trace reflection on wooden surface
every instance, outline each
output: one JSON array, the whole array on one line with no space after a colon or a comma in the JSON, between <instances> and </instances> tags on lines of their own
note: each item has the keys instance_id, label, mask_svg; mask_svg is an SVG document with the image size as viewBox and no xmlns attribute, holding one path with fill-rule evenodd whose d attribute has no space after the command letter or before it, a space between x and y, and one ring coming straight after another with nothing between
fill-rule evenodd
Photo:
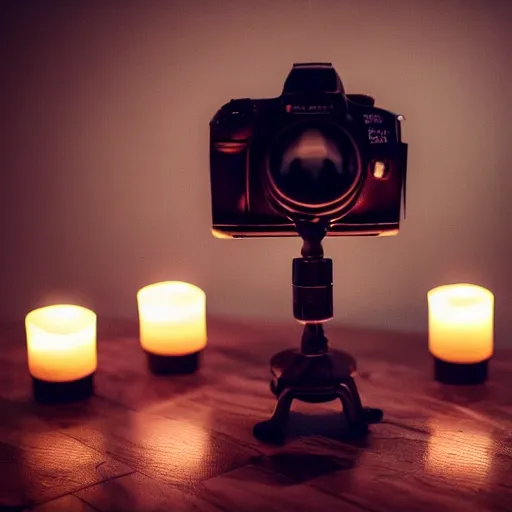
<instances>
[{"instance_id":1,"label":"reflection on wooden surface","mask_svg":"<svg viewBox=\"0 0 512 512\"><path fill-rule=\"evenodd\" d=\"M96 377L96 395L85 402L61 406L42 406L32 402L30 378L27 371L23 324L0 329L0 460L3 469L0 484L0 509L50 511L238 511L311 511L411 512L420 511L479 512L512 510L512 488L510 476L512 461L512 351L497 351L491 365L491 378L485 386L461 388L443 386L433 381L430 357L424 336L331 327L327 331L332 346L349 350L358 358L359 374L357 378L364 403L384 408L385 422L373 426L368 437L355 443L343 436L339 404L297 404L291 416L288 444L281 446L263 445L252 436L252 425L270 414L275 402L269 390L268 359L277 350L298 345L301 327L292 323L263 325L209 321L209 343L200 373L178 377L157 377L149 374L137 338L137 324L110 322L99 325L99 367Z\"/></svg>"},{"instance_id":2,"label":"reflection on wooden surface","mask_svg":"<svg viewBox=\"0 0 512 512\"><path fill-rule=\"evenodd\" d=\"M210 447L210 434L208 430L208 420L202 425L186 419L178 422L171 422L157 417L149 423L145 416L136 416L132 418L130 427L132 431L132 436L139 442L141 463L147 468L149 473L156 473L160 470L165 470L173 466L186 476L187 480L196 480L204 465L204 461L208 459Z\"/></svg>"},{"instance_id":3,"label":"reflection on wooden surface","mask_svg":"<svg viewBox=\"0 0 512 512\"><path fill-rule=\"evenodd\" d=\"M431 432L428 442L428 446L425 461L425 469L431 473L439 475L448 480L468 480L477 485L486 485L490 476L494 452L492 448L493 441L491 433L484 430L478 430L471 426L465 428L447 418L433 418L428 421L428 427Z\"/></svg>"}]
</instances>

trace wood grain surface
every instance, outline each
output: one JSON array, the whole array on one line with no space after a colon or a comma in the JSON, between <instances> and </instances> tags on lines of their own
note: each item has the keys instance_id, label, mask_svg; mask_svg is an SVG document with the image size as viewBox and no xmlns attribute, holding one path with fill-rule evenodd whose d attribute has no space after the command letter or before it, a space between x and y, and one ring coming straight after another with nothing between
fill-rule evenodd
<instances>
[{"instance_id":1,"label":"wood grain surface","mask_svg":"<svg viewBox=\"0 0 512 512\"><path fill-rule=\"evenodd\" d=\"M350 351L359 359L357 383L365 404L384 408L384 423L373 425L367 438L355 442L346 437L339 401L326 404L294 403L286 445L274 446L261 443L252 436L253 424L269 417L276 401L269 389L268 359L278 350L298 346L301 330L295 323L254 323L211 319L209 323L209 343L198 374L176 377L154 376L148 372L145 358L139 347L136 323L110 321L99 325L99 367L95 377L95 395L86 401L60 406L40 405L33 401L22 325L4 325L0 332L0 510L49 512L243 511L442 511L459 512L512 511L512 350L499 350L490 364L491 379L483 386L465 387L444 386L434 381L425 336L353 329L329 324L326 331L332 347Z\"/></svg>"}]
</instances>

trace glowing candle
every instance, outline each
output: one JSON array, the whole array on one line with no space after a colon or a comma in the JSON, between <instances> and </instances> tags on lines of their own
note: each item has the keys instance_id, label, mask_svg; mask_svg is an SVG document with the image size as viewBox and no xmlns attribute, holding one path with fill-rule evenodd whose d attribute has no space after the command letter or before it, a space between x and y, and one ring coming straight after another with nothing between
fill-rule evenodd
<instances>
[{"instance_id":1,"label":"glowing candle","mask_svg":"<svg viewBox=\"0 0 512 512\"><path fill-rule=\"evenodd\" d=\"M168 281L149 285L139 290L137 296L140 330L140 341L142 348L146 351L151 370L157 373L187 373L193 371L197 368L200 353L205 347L207 342L206 319L206 297L204 292L198 287L188 283L176 281Z\"/></svg>"},{"instance_id":2,"label":"glowing candle","mask_svg":"<svg viewBox=\"0 0 512 512\"><path fill-rule=\"evenodd\" d=\"M65 401L84 397L92 393L93 381L93 375L97 366L96 335L96 317L95 313L83 307L75 305L53 305L34 310L27 314L25 321L27 343L29 371L33 379L34 391L36 398L42 401Z\"/></svg>"},{"instance_id":3,"label":"glowing candle","mask_svg":"<svg viewBox=\"0 0 512 512\"><path fill-rule=\"evenodd\" d=\"M435 360L436 378L442 382L466 384L480 383L486 380L488 361L493 353L493 330L494 296L490 291L482 287L470 284L454 284L434 288L428 292L429 320L429 349Z\"/></svg>"}]
</instances>

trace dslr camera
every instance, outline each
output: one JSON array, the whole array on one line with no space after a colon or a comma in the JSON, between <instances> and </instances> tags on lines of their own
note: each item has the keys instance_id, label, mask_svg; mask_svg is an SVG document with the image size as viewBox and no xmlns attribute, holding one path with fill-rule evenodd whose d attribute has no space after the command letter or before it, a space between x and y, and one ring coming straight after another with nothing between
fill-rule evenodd
<instances>
[{"instance_id":1,"label":"dslr camera","mask_svg":"<svg viewBox=\"0 0 512 512\"><path fill-rule=\"evenodd\" d=\"M401 215L402 196L405 200L405 183L407 160L407 145L401 141L401 116L376 107L373 97L360 94L346 94L340 78L331 63L299 63L294 65L285 82L281 96L268 99L233 99L221 107L210 122L210 168L213 235L220 238L296 236L298 222L323 223L328 236L349 235L392 235L398 232Z\"/></svg>"}]
</instances>

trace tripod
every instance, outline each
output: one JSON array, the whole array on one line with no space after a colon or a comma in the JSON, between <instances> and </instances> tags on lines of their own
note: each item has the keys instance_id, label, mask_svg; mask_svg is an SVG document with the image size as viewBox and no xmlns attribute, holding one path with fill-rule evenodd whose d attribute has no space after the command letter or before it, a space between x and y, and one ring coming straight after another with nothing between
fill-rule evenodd
<instances>
[{"instance_id":1,"label":"tripod","mask_svg":"<svg viewBox=\"0 0 512 512\"><path fill-rule=\"evenodd\" d=\"M297 222L297 231L303 240L302 257L293 259L293 307L295 319L304 325L300 350L290 349L275 354L270 361L272 377L271 391L277 398L277 404L271 419L256 424L254 428L254 436L262 441L279 443L284 440L286 424L291 406L294 399L306 402L317 403L340 400L350 430L359 433L367 432L368 424L377 423L382 419L383 413L380 409L363 407L353 376L356 370L356 360L349 354L342 351L329 350L327 339L324 334L323 323L333 318L332 269L332 260L323 257L322 241L326 233L326 226L319 223Z\"/></svg>"}]
</instances>

